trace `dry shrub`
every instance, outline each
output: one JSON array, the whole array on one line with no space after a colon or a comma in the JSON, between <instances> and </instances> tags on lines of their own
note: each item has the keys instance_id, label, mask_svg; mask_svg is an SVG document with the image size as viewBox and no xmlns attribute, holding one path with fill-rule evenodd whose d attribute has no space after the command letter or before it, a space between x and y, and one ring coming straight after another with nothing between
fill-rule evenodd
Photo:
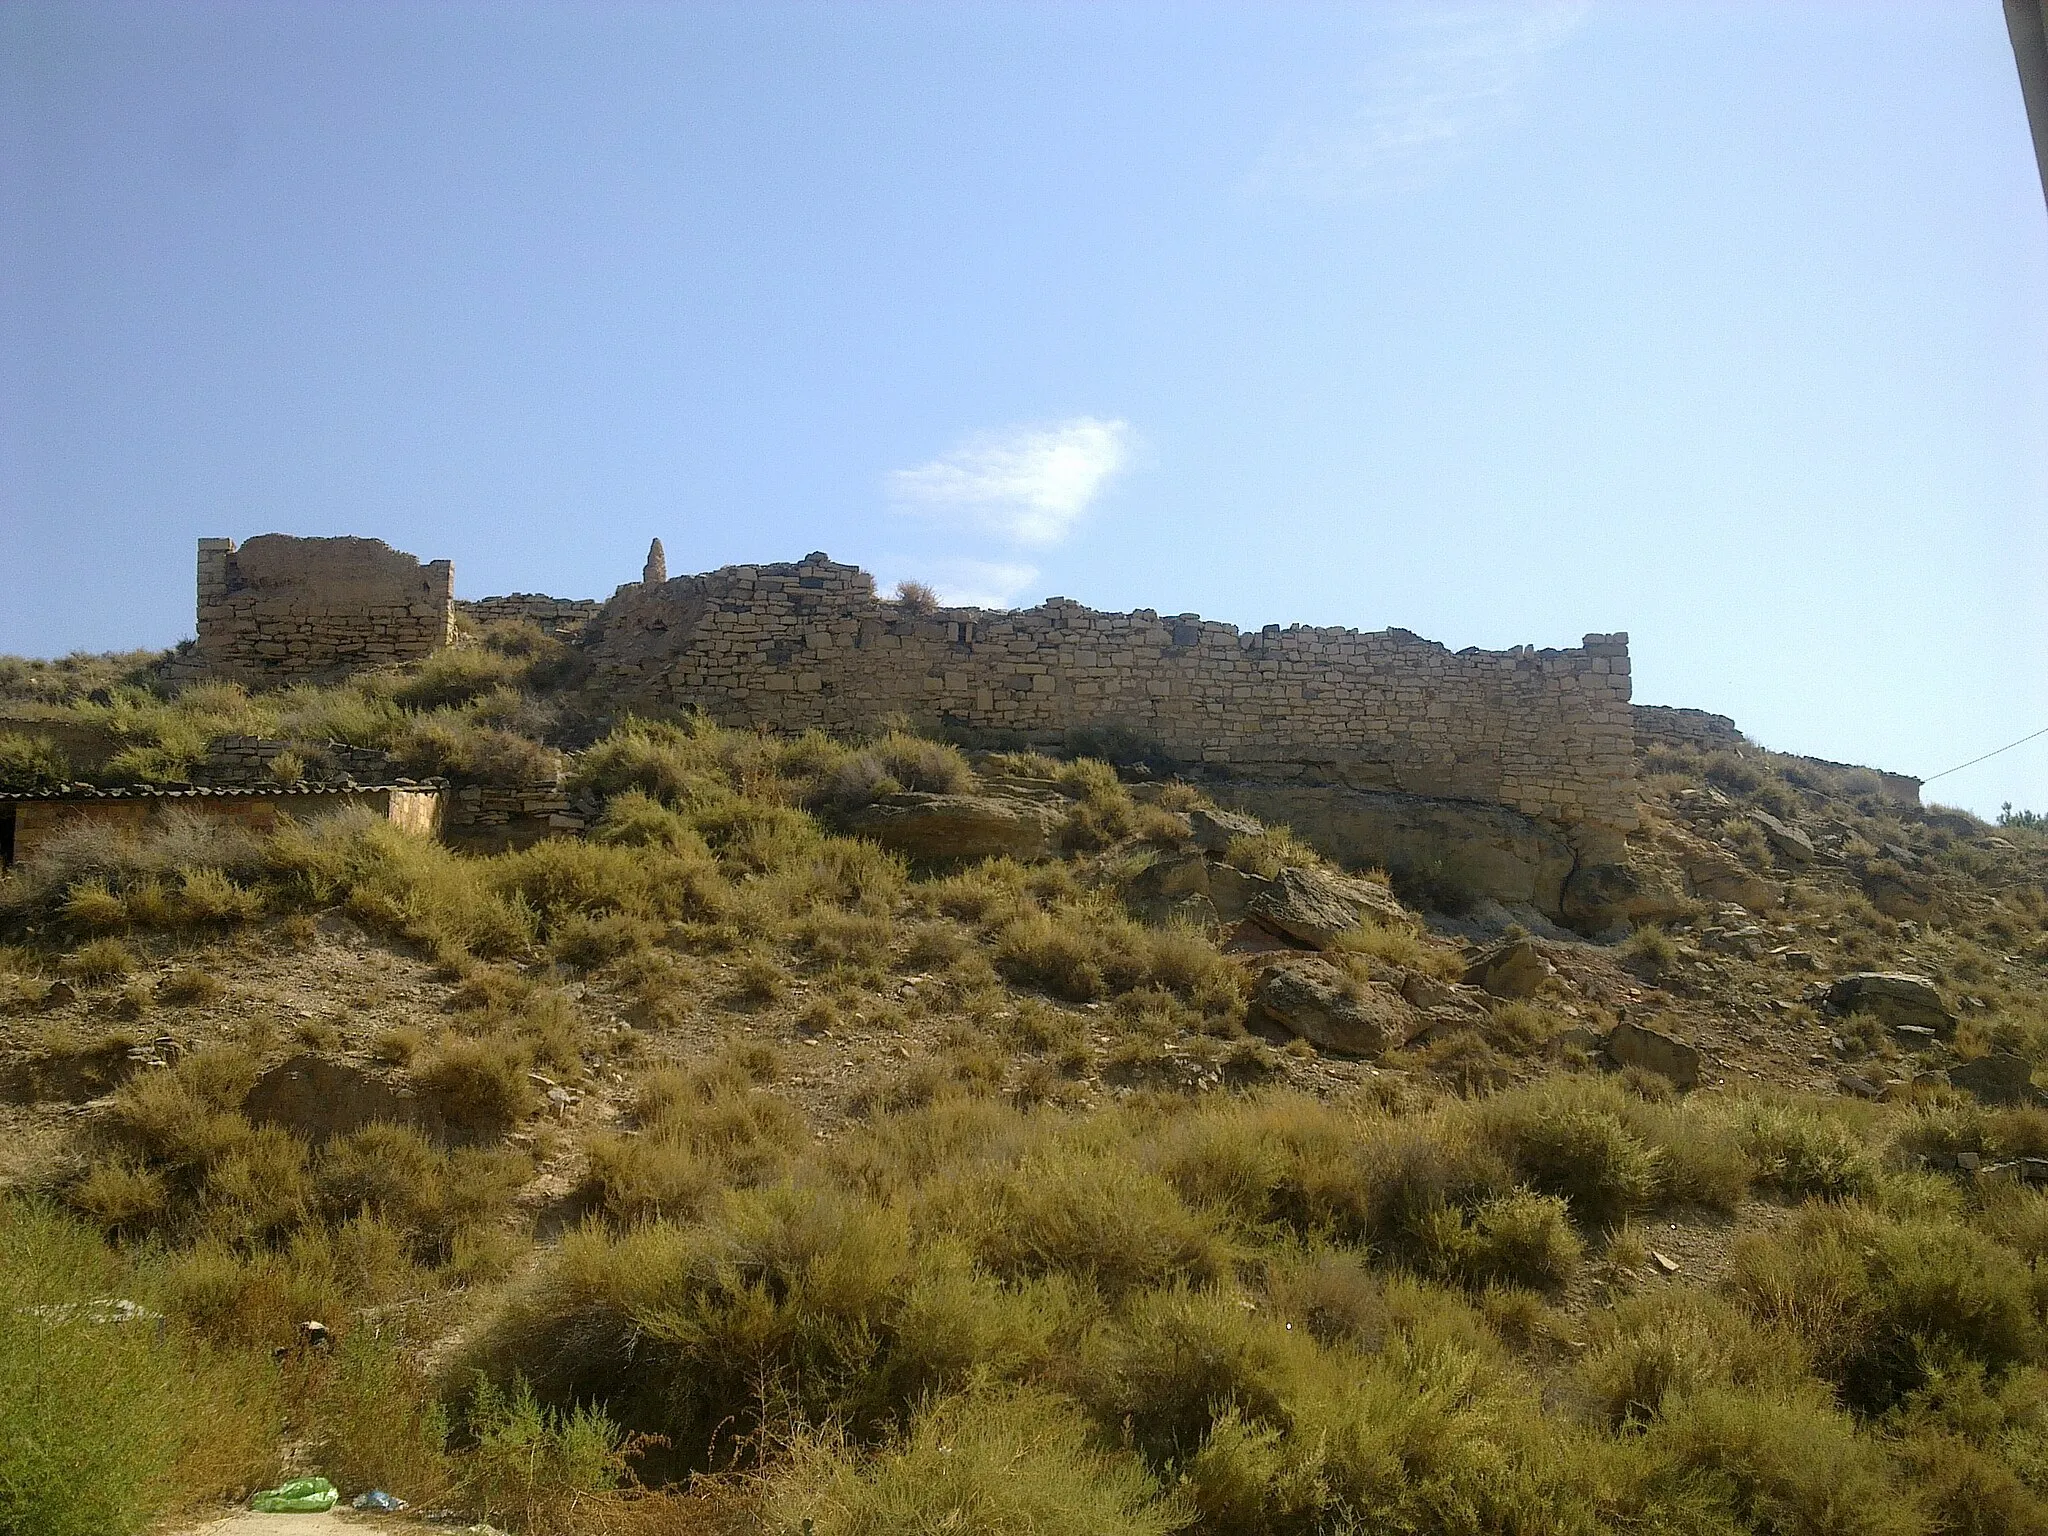
<instances>
[{"instance_id":1,"label":"dry shrub","mask_svg":"<svg viewBox=\"0 0 2048 1536\"><path fill-rule=\"evenodd\" d=\"M994 954L995 967L1008 979L1070 1001L1084 1002L1157 986L1212 1012L1229 1013L1240 1007L1245 986L1242 970L1223 957L1203 935L1185 928L1149 929L1106 905L1066 906L1051 912L1031 912L1013 919L997 937Z\"/></svg>"},{"instance_id":2,"label":"dry shrub","mask_svg":"<svg viewBox=\"0 0 2048 1536\"><path fill-rule=\"evenodd\" d=\"M156 997L160 1002L180 1006L205 1006L219 1001L226 993L226 985L216 977L199 968L181 968L170 973L156 988Z\"/></svg>"},{"instance_id":3,"label":"dry shrub","mask_svg":"<svg viewBox=\"0 0 2048 1536\"><path fill-rule=\"evenodd\" d=\"M135 970L138 962L132 951L118 939L109 936L89 941L65 957L59 967L67 975L89 984L102 984L125 978Z\"/></svg>"},{"instance_id":4,"label":"dry shrub","mask_svg":"<svg viewBox=\"0 0 2048 1536\"><path fill-rule=\"evenodd\" d=\"M997 1536L1161 1536L1186 1526L1186 1514L1129 1454L1104 1449L1084 1418L1054 1395L1025 1392L943 1399L927 1407L907 1434L873 1457L864 1455L838 1435L807 1435L767 1481L766 1528L782 1536L887 1536L898 1532L971 1530Z\"/></svg>"},{"instance_id":5,"label":"dry shrub","mask_svg":"<svg viewBox=\"0 0 2048 1536\"><path fill-rule=\"evenodd\" d=\"M470 1135L492 1136L501 1134L533 1110L535 1093L527 1074L527 1057L503 1038L452 1041L436 1049L413 1072L414 1081L450 1126Z\"/></svg>"},{"instance_id":6,"label":"dry shrub","mask_svg":"<svg viewBox=\"0 0 2048 1536\"><path fill-rule=\"evenodd\" d=\"M1835 1384L1846 1402L1863 1413L1881 1413L1927 1383L1933 1365L1952 1356L1973 1362L1991 1377L2042 1359L2043 1335L2033 1304L2032 1275L2014 1253L1947 1216L1916 1216L1897 1220L1854 1206L1808 1206L1784 1233L1746 1238L1736 1245L1731 1282L1734 1296L1761 1323L1790 1330L1808 1349L1818 1375Z\"/></svg>"},{"instance_id":7,"label":"dry shrub","mask_svg":"<svg viewBox=\"0 0 2048 1536\"><path fill-rule=\"evenodd\" d=\"M1227 863L1263 879L1276 879L1285 868L1324 868L1327 863L1318 852L1295 836L1285 825L1266 828L1255 834L1241 834L1231 839L1224 856Z\"/></svg>"}]
</instances>

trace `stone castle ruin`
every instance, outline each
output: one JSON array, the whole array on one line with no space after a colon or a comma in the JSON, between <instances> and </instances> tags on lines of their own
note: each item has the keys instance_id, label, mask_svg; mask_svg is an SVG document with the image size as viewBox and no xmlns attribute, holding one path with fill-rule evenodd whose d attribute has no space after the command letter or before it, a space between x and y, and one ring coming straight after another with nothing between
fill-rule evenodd
<instances>
[{"instance_id":1,"label":"stone castle ruin","mask_svg":"<svg viewBox=\"0 0 2048 1536\"><path fill-rule=\"evenodd\" d=\"M970 746L1087 750L1202 780L1219 801L1289 824L1339 860L1441 872L1502 899L1558 914L1573 873L1621 863L1636 817L1627 636L1592 634L1574 649L1451 650L1407 632L1270 625L1255 633L1188 614L1102 613L1058 597L1026 610L938 609L879 598L870 574L817 553L791 564L744 565L670 579L658 540L641 575L604 602L529 594L456 601L449 561L421 563L372 539L266 536L199 543L199 642L178 666L184 674L285 681L418 658L452 641L457 620L527 619L581 647L593 680L625 710L699 712L728 726L856 732L895 718Z\"/></svg>"},{"instance_id":2,"label":"stone castle ruin","mask_svg":"<svg viewBox=\"0 0 2048 1536\"><path fill-rule=\"evenodd\" d=\"M795 564L748 566L622 588L590 623L583 642L596 679L625 706L697 710L724 724L853 732L892 715L974 744L1062 748L1095 740L1120 744L1164 769L1250 783L1426 797L1499 806L1556 827L1580 857L1613 862L1635 820L1627 636L1590 635L1574 650L1452 651L1406 632L1270 626L1252 634L1192 615L1098 612L1059 597L1027 610L942 609L922 614L877 597L869 574L816 553Z\"/></svg>"},{"instance_id":3,"label":"stone castle ruin","mask_svg":"<svg viewBox=\"0 0 2048 1536\"><path fill-rule=\"evenodd\" d=\"M179 670L198 675L286 681L320 677L367 666L418 659L449 643L454 631L453 570L448 560L425 564L369 537L303 538L272 534L252 538L238 548L229 538L201 539L198 550L197 643Z\"/></svg>"}]
</instances>

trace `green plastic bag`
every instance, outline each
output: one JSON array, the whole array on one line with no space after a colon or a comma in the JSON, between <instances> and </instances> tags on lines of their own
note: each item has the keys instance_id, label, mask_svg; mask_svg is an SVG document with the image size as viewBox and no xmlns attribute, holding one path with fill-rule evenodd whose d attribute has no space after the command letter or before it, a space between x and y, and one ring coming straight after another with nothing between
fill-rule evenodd
<instances>
[{"instance_id":1,"label":"green plastic bag","mask_svg":"<svg viewBox=\"0 0 2048 1536\"><path fill-rule=\"evenodd\" d=\"M251 1499L251 1510L266 1513L317 1513L332 1510L340 1496L333 1484L323 1477L310 1477L289 1481L277 1487L257 1493Z\"/></svg>"}]
</instances>

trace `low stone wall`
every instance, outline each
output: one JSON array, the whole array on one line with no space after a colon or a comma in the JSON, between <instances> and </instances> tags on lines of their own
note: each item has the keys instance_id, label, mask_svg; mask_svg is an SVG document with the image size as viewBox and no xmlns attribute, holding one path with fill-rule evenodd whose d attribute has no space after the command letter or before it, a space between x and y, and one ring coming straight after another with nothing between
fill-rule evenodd
<instances>
[{"instance_id":1,"label":"low stone wall","mask_svg":"<svg viewBox=\"0 0 2048 1536\"><path fill-rule=\"evenodd\" d=\"M0 797L0 842L10 864L34 857L55 835L79 823L93 823L136 837L174 812L235 823L259 835L273 831L281 814L305 819L356 806L365 807L412 834L431 838L441 831L444 793L439 787L423 785L223 791L192 789L104 791L79 790Z\"/></svg>"},{"instance_id":2,"label":"low stone wall","mask_svg":"<svg viewBox=\"0 0 2048 1536\"><path fill-rule=\"evenodd\" d=\"M193 777L196 783L217 786L255 786L276 782L274 767L277 758L289 752L302 758L307 780L321 784L346 778L361 783L387 783L402 777L390 756L381 749L357 747L331 740L315 748L277 739L234 735L213 741Z\"/></svg>"},{"instance_id":3,"label":"low stone wall","mask_svg":"<svg viewBox=\"0 0 2048 1536\"><path fill-rule=\"evenodd\" d=\"M199 540L197 641L191 652L165 665L167 677L220 676L254 681L321 677L367 666L418 659L449 643L453 625L452 564L445 560L424 564L371 538L304 538L273 534L252 538L239 548L229 539Z\"/></svg>"},{"instance_id":4,"label":"low stone wall","mask_svg":"<svg viewBox=\"0 0 2048 1536\"><path fill-rule=\"evenodd\" d=\"M581 832L586 824L586 817L574 808L559 782L508 787L470 785L454 789L450 795L448 825L452 828L501 826L522 822L540 822L557 831Z\"/></svg>"},{"instance_id":5,"label":"low stone wall","mask_svg":"<svg viewBox=\"0 0 2048 1536\"><path fill-rule=\"evenodd\" d=\"M588 628L585 647L598 685L611 690L621 708L696 709L723 723L788 730L860 731L893 714L971 740L1060 747L1107 737L1137 742L1165 761L1218 776L1412 794L1502 805L1564 828L1583 862L1621 858L1624 832L1636 824L1627 636L1591 635L1571 650L1453 651L1404 631L1270 626L1254 634L1192 615L1096 612L1063 598L1015 613L953 608L923 615L877 598L869 574L815 554L796 564L749 566L621 589Z\"/></svg>"},{"instance_id":6,"label":"low stone wall","mask_svg":"<svg viewBox=\"0 0 2048 1536\"><path fill-rule=\"evenodd\" d=\"M510 595L455 601L455 611L478 625L507 621L520 620L533 622L548 634L567 639L578 635L603 606L602 600L557 598L540 594L515 593Z\"/></svg>"},{"instance_id":7,"label":"low stone wall","mask_svg":"<svg viewBox=\"0 0 2048 1536\"><path fill-rule=\"evenodd\" d=\"M1695 709L1637 704L1631 710L1636 749L1640 751L1658 745L1706 752L1744 748L1751 745L1731 718Z\"/></svg>"}]
</instances>

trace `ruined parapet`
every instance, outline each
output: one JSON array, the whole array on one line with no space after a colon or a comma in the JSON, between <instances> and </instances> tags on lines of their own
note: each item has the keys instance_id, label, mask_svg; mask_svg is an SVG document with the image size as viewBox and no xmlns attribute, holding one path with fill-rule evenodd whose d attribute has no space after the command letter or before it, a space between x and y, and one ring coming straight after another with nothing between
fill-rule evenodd
<instances>
[{"instance_id":1,"label":"ruined parapet","mask_svg":"<svg viewBox=\"0 0 2048 1536\"><path fill-rule=\"evenodd\" d=\"M666 582L668 578L665 555L661 540L657 537L651 540L649 552L643 568L642 579L643 584L654 585Z\"/></svg>"},{"instance_id":2,"label":"ruined parapet","mask_svg":"<svg viewBox=\"0 0 2048 1536\"><path fill-rule=\"evenodd\" d=\"M454 618L452 563L445 560L425 564L376 540L356 537L308 538L271 534L252 538L239 548L229 539L199 540L197 644L179 671L252 680L319 677L373 665L419 659L450 642Z\"/></svg>"},{"instance_id":3,"label":"ruined parapet","mask_svg":"<svg viewBox=\"0 0 2048 1536\"><path fill-rule=\"evenodd\" d=\"M1702 751L1741 749L1751 744L1731 718L1697 709L1637 704L1632 706L1633 726L1637 750L1645 750L1654 745Z\"/></svg>"},{"instance_id":4,"label":"ruined parapet","mask_svg":"<svg viewBox=\"0 0 2048 1536\"><path fill-rule=\"evenodd\" d=\"M1058 597L1030 610L943 609L921 614L878 598L870 575L816 553L795 564L744 566L621 589L588 628L586 646L596 680L624 707L694 708L725 724L857 732L894 715L965 740L1062 748L1110 739L1137 745L1163 766L1268 782L1395 792L1506 806L1564 829L1582 863L1614 861L1636 820L1627 636L1589 634L1580 648L1454 652L1404 631L1270 626L1254 634L1196 616L1097 612Z\"/></svg>"},{"instance_id":5,"label":"ruined parapet","mask_svg":"<svg viewBox=\"0 0 2048 1536\"><path fill-rule=\"evenodd\" d=\"M556 638L573 639L603 607L602 600L561 598L542 594L516 593L507 595L455 601L455 609L459 615L478 625L509 621L529 621Z\"/></svg>"}]
</instances>

